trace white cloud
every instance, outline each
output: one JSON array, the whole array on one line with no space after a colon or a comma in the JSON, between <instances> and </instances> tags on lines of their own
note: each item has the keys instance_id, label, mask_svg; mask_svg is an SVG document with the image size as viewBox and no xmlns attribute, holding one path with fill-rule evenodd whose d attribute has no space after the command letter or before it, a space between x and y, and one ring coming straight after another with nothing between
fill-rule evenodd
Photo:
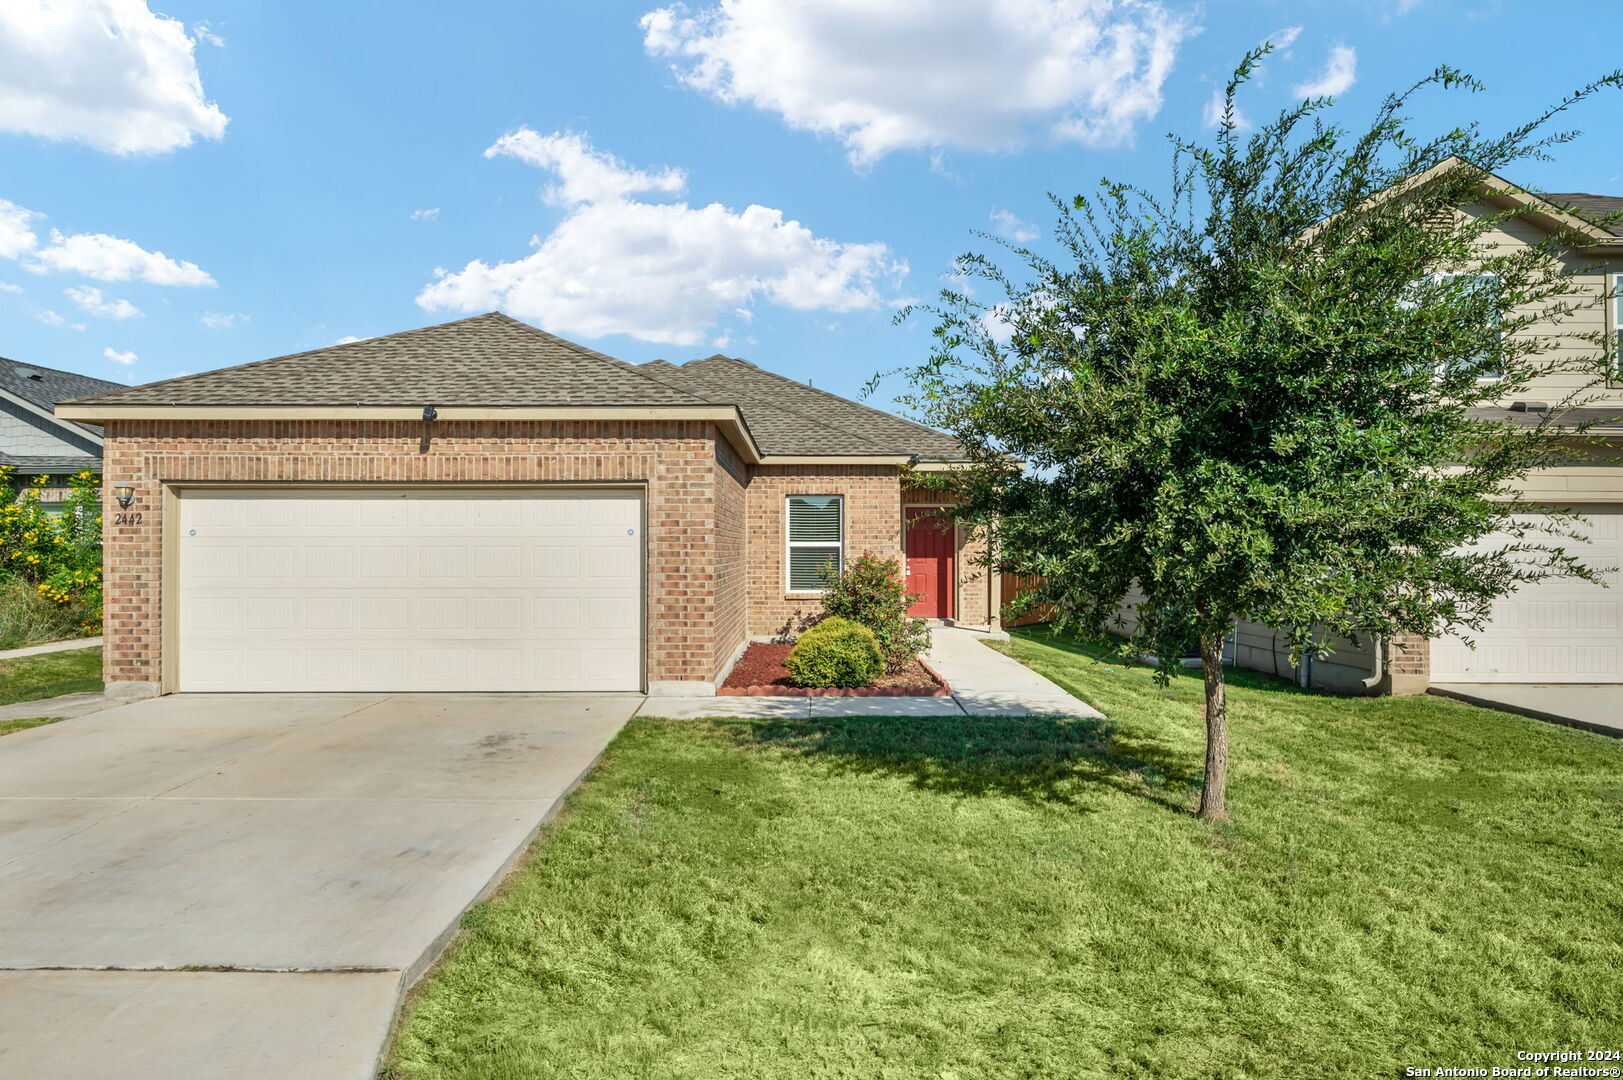
<instances>
[{"instance_id":1,"label":"white cloud","mask_svg":"<svg viewBox=\"0 0 1623 1080\"><path fill-rule=\"evenodd\" d=\"M560 182L544 191L544 197L549 204L571 206L641 193L681 194L686 188L686 179L682 170L668 167L653 173L631 168L613 155L593 149L585 137L573 133L557 132L544 137L526 126L502 137L484 152L486 157L508 156L553 172Z\"/></svg>"},{"instance_id":2,"label":"white cloud","mask_svg":"<svg viewBox=\"0 0 1623 1080\"><path fill-rule=\"evenodd\" d=\"M31 222L45 216L0 198L0 258L27 259L22 265L31 272L41 274L53 271L76 274L102 281L141 281L160 285L213 286L213 278L194 263L171 259L161 252L150 252L132 241L105 234L65 234L51 229L49 247L40 248Z\"/></svg>"},{"instance_id":3,"label":"white cloud","mask_svg":"<svg viewBox=\"0 0 1623 1080\"><path fill-rule=\"evenodd\" d=\"M173 286L211 286L215 284L211 276L193 263L174 260L159 252L150 252L129 240L102 234L82 234L66 235L52 229L50 246L36 250L25 268L37 273L49 271L73 273L101 281L143 281L151 284Z\"/></svg>"},{"instance_id":4,"label":"white cloud","mask_svg":"<svg viewBox=\"0 0 1623 1080\"><path fill-rule=\"evenodd\" d=\"M1027 243L1038 238L1040 234L1038 230L1009 211L1002 209L994 209L990 216L997 233L1007 239L1016 243Z\"/></svg>"},{"instance_id":5,"label":"white cloud","mask_svg":"<svg viewBox=\"0 0 1623 1080\"><path fill-rule=\"evenodd\" d=\"M597 337L615 333L664 344L695 345L715 336L709 332L723 316L749 310L760 299L798 310L850 311L881 306L881 289L899 281L908 268L883 243L844 243L821 237L780 210L753 204L738 212L725 206L648 203L627 198L624 183L574 171L581 157L554 158L552 169L560 174L559 199L580 200L547 236L531 238L532 254L493 266L477 259L454 273L436 270L436 280L421 291L416 303L428 310L484 311L496 307L561 333ZM590 150L580 139L582 153L597 161L613 159ZM669 176L673 170L636 176ZM640 180L633 190L651 190ZM662 181L650 189L669 191Z\"/></svg>"},{"instance_id":6,"label":"white cloud","mask_svg":"<svg viewBox=\"0 0 1623 1080\"><path fill-rule=\"evenodd\" d=\"M415 221L430 222L437 221L441 210L437 207L415 210L409 213L409 219Z\"/></svg>"},{"instance_id":7,"label":"white cloud","mask_svg":"<svg viewBox=\"0 0 1623 1080\"><path fill-rule=\"evenodd\" d=\"M1303 29L1302 25L1298 25L1279 29L1269 35L1265 40L1273 45L1276 50L1281 52L1290 48L1299 37Z\"/></svg>"},{"instance_id":8,"label":"white cloud","mask_svg":"<svg viewBox=\"0 0 1623 1080\"><path fill-rule=\"evenodd\" d=\"M221 330L234 328L239 322L244 323L250 321L251 317L245 314L223 313L208 311L202 314L199 320L202 325L211 329Z\"/></svg>"},{"instance_id":9,"label":"white cloud","mask_svg":"<svg viewBox=\"0 0 1623 1080\"><path fill-rule=\"evenodd\" d=\"M358 342L366 339L361 337L350 335L346 335L337 339L333 344L336 345L341 345Z\"/></svg>"},{"instance_id":10,"label":"white cloud","mask_svg":"<svg viewBox=\"0 0 1623 1080\"><path fill-rule=\"evenodd\" d=\"M24 291L22 287L12 283L0 281L0 292L12 294L22 294Z\"/></svg>"},{"instance_id":11,"label":"white cloud","mask_svg":"<svg viewBox=\"0 0 1623 1080\"><path fill-rule=\"evenodd\" d=\"M726 0L694 15L681 4L651 10L640 20L647 52L670 59L683 83L728 104L744 103L779 115L792 127L837 136L856 165L867 165L898 149L948 147L993 150L1014 148L1041 131L1053 138L1101 148L1129 141L1139 123L1155 115L1162 103L1161 88L1181 43L1195 28L1153 0Z\"/></svg>"},{"instance_id":12,"label":"white cloud","mask_svg":"<svg viewBox=\"0 0 1623 1080\"><path fill-rule=\"evenodd\" d=\"M33 249L38 240L30 223L43 215L0 198L0 258L16 258Z\"/></svg>"},{"instance_id":13,"label":"white cloud","mask_svg":"<svg viewBox=\"0 0 1623 1080\"><path fill-rule=\"evenodd\" d=\"M139 359L133 351L117 351L110 347L105 347L103 354L107 360L125 366L133 365Z\"/></svg>"},{"instance_id":14,"label":"white cloud","mask_svg":"<svg viewBox=\"0 0 1623 1080\"><path fill-rule=\"evenodd\" d=\"M1341 95L1356 82L1356 51L1350 47L1338 45L1332 47L1325 70L1318 78L1297 85L1292 92L1297 98L1310 98Z\"/></svg>"},{"instance_id":15,"label":"white cloud","mask_svg":"<svg viewBox=\"0 0 1623 1080\"><path fill-rule=\"evenodd\" d=\"M1223 120L1225 104L1224 88L1215 88L1203 109L1203 124L1209 128L1218 128ZM1248 130L1252 125L1242 110L1235 106L1232 117L1236 130Z\"/></svg>"},{"instance_id":16,"label":"white cloud","mask_svg":"<svg viewBox=\"0 0 1623 1080\"><path fill-rule=\"evenodd\" d=\"M46 325L58 328L65 328L80 331L86 330L85 324L73 322L55 311L47 309L39 312L34 316L38 321Z\"/></svg>"},{"instance_id":17,"label":"white cloud","mask_svg":"<svg viewBox=\"0 0 1623 1080\"><path fill-rule=\"evenodd\" d=\"M162 152L189 145L196 136L218 139L229 120L216 105L206 101L194 56L194 43L178 20L152 13L144 0L8 0L0 6L0 130L45 137L82 141L98 149L119 154Z\"/></svg>"},{"instance_id":18,"label":"white cloud","mask_svg":"<svg viewBox=\"0 0 1623 1080\"><path fill-rule=\"evenodd\" d=\"M197 25L193 30L195 38L198 43L205 44L218 48L224 48L226 44L225 40L205 22Z\"/></svg>"},{"instance_id":19,"label":"white cloud","mask_svg":"<svg viewBox=\"0 0 1623 1080\"><path fill-rule=\"evenodd\" d=\"M82 310L93 316L121 320L142 315L140 309L126 299L105 297L100 289L90 286L64 288L64 294Z\"/></svg>"}]
</instances>

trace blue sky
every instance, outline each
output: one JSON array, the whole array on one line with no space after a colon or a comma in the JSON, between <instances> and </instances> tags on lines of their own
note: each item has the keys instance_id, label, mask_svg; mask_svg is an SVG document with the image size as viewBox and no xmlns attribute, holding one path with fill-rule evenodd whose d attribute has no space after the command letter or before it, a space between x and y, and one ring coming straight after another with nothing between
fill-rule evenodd
<instances>
[{"instance_id":1,"label":"blue sky","mask_svg":"<svg viewBox=\"0 0 1623 1080\"><path fill-rule=\"evenodd\" d=\"M1243 102L1251 116L1270 115L1306 89L1336 90L1350 122L1364 118L1382 94L1446 61L1484 78L1489 93L1428 99L1417 112L1423 125L1510 125L1606 66L1606 54L1587 61L1581 41L1618 41L1623 7L1595 2L1576 20L1530 20L1526 3L1431 0L1163 3L1092 0L774 0L510 3L106 1L9 0L0 10L0 356L139 383L438 322L495 307L629 361L728 353L850 395L874 373L923 356L928 325L891 323L900 302L932 296L976 229L1021 235L1050 221L1045 193L1087 190L1103 175L1157 186L1167 171L1166 131L1202 136L1212 92L1245 49L1267 36L1289 41ZM1615 94L1573 116L1587 137L1511 178L1544 189L1623 194Z\"/></svg>"}]
</instances>

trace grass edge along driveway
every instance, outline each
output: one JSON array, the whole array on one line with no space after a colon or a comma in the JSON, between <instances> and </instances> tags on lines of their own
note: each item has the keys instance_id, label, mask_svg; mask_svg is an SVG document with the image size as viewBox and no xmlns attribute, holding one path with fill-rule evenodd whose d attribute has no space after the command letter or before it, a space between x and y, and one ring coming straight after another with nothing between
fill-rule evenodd
<instances>
[{"instance_id":1,"label":"grass edge along driveway","mask_svg":"<svg viewBox=\"0 0 1623 1080\"><path fill-rule=\"evenodd\" d=\"M0 661L0 705L47 699L72 693L97 692L103 690L102 651L99 647L32 655Z\"/></svg>"},{"instance_id":2,"label":"grass edge along driveway","mask_svg":"<svg viewBox=\"0 0 1623 1080\"><path fill-rule=\"evenodd\" d=\"M1158 689L1144 669L1101 661L1090 649L1035 628L1015 632L1011 653L1103 710L1110 720L876 718L632 722L499 895L468 914L465 933L414 996L383 1075L402 1078L547 1077L1374 1077L1416 1066L1516 1066L1516 1050L1623 1046L1623 910L1620 895L1623 746L1602 737L1437 699L1332 699L1243 671L1233 674L1233 824L1215 827L1194 819L1202 744L1196 679Z\"/></svg>"}]
</instances>

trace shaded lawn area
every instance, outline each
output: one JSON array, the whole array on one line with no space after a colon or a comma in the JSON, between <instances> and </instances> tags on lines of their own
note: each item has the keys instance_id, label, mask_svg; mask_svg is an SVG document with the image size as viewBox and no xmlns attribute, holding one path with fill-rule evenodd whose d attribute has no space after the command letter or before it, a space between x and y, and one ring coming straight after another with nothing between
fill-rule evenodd
<instances>
[{"instance_id":1,"label":"shaded lawn area","mask_svg":"<svg viewBox=\"0 0 1623 1080\"><path fill-rule=\"evenodd\" d=\"M49 698L68 694L103 690L100 647L29 656L0 662L0 705Z\"/></svg>"},{"instance_id":2,"label":"shaded lawn area","mask_svg":"<svg viewBox=\"0 0 1623 1080\"><path fill-rule=\"evenodd\" d=\"M1194 818L1202 749L1198 678L1157 689L1146 670L1098 661L1090 650L1037 629L1018 631L1009 651L1108 714L1108 722L1023 719L633 720L503 892L468 915L467 932L415 997L385 1075L401 1077L1010 1077L1365 1077L1402 1074L1404 1066L1516 1066L1515 1051L1623 1045L1623 746L1606 738L1436 699L1334 700L1240 671L1233 679L1232 826L1212 827Z\"/></svg>"}]
</instances>

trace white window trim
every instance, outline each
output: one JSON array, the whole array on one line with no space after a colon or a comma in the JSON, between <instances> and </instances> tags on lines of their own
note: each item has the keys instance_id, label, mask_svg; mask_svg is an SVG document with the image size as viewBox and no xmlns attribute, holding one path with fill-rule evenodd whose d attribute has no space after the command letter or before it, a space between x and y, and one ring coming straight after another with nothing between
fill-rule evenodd
<instances>
[{"instance_id":1,"label":"white window trim","mask_svg":"<svg viewBox=\"0 0 1623 1080\"><path fill-rule=\"evenodd\" d=\"M1499 281L1499 275L1489 272L1462 272L1458 273L1440 273L1432 275L1434 281L1440 282L1459 278L1488 279ZM1480 384L1489 384L1502 381L1504 377L1502 372L1496 375L1479 376L1476 381ZM1503 343L1503 331L1500 335L1501 346ZM1439 366L1438 373L1439 377L1443 374Z\"/></svg>"},{"instance_id":2,"label":"white window trim","mask_svg":"<svg viewBox=\"0 0 1623 1080\"><path fill-rule=\"evenodd\" d=\"M1613 382L1623 382L1623 272L1615 272L1610 275L1613 295L1611 299L1611 338L1613 346L1609 376Z\"/></svg>"},{"instance_id":3,"label":"white window trim","mask_svg":"<svg viewBox=\"0 0 1623 1080\"><path fill-rule=\"evenodd\" d=\"M838 546L838 569L843 572L845 561L844 495L839 493L813 493L801 492L784 496L784 588L786 593L796 595L819 595L827 591L822 588L811 589L795 588L792 582L792 566L791 553L794 548L824 548ZM798 498L834 498L839 508L839 540L836 546L822 541L795 541L790 538L791 518L791 500Z\"/></svg>"}]
</instances>

